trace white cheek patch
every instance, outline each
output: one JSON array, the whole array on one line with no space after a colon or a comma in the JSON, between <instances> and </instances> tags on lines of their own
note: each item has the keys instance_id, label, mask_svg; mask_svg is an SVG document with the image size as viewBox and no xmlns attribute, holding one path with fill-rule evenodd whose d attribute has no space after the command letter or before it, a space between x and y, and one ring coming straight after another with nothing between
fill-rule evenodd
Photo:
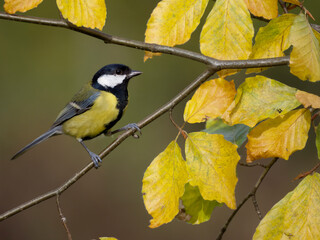
<instances>
[{"instance_id":1,"label":"white cheek patch","mask_svg":"<svg viewBox=\"0 0 320 240\"><path fill-rule=\"evenodd\" d=\"M125 80L126 76L127 75L101 75L97 80L97 82L101 85L105 87L109 87L112 88L120 84Z\"/></svg>"}]
</instances>

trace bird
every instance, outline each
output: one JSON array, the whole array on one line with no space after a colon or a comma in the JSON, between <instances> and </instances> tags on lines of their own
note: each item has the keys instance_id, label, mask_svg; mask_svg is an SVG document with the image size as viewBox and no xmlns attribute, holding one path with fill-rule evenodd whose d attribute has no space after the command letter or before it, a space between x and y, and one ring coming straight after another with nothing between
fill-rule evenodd
<instances>
[{"instance_id":1,"label":"bird","mask_svg":"<svg viewBox=\"0 0 320 240\"><path fill-rule=\"evenodd\" d=\"M131 123L117 130L111 131L111 129L121 118L127 107L128 101L128 92L127 88L130 79L141 74L143 72L131 70L128 66L121 64L110 64L103 67L95 73L91 81L86 84L75 94L71 100L58 115L56 119L49 130L34 140L19 151L12 157L12 160L17 158L28 150L51 137L63 134L74 137L83 146L90 156L94 164L95 169L99 167L99 162L102 162L101 157L88 149L83 141L94 138L102 134L109 135L125 130L132 129L141 133L140 129L137 124Z\"/></svg>"}]
</instances>

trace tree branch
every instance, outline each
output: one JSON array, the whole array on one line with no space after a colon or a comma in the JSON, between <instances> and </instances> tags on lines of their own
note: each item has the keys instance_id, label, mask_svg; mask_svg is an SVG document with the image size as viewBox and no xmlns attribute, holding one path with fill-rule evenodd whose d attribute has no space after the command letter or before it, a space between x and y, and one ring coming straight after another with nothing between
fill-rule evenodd
<instances>
[{"instance_id":1,"label":"tree branch","mask_svg":"<svg viewBox=\"0 0 320 240\"><path fill-rule=\"evenodd\" d=\"M29 23L51 26L64 28L79 32L93 37L102 40L106 43L120 45L128 47L152 52L157 53L162 53L169 54L185 58L206 64L216 71L223 69L239 69L248 68L267 67L285 65L289 65L289 56L275 58L271 58L250 60L219 60L205 56L199 53L175 47L170 47L156 44L152 44L134 40L131 40L107 34L97 30L82 27L78 27L62 19L60 20L44 18L17 15L0 12L0 19L10 20Z\"/></svg>"},{"instance_id":2,"label":"tree branch","mask_svg":"<svg viewBox=\"0 0 320 240\"><path fill-rule=\"evenodd\" d=\"M20 205L0 215L0 222L22 211L60 194L66 190L83 176L94 167L92 160L88 165L59 187L56 189L48 192ZM185 98L192 92L212 75L216 72L212 70L208 69L201 74L188 86L175 96L174 98L151 114L137 124L139 127L141 129L171 109L175 106ZM129 129L120 135L106 148L99 155L101 159L105 157L113 150L118 146L127 138L132 135L134 131L133 129Z\"/></svg>"},{"instance_id":3,"label":"tree branch","mask_svg":"<svg viewBox=\"0 0 320 240\"><path fill-rule=\"evenodd\" d=\"M67 233L68 239L68 240L72 240L71 232L70 231L68 227L66 221L67 223L66 219L63 214L62 211L60 204L60 196L58 193L56 196L56 201L59 214L63 225Z\"/></svg>"},{"instance_id":4,"label":"tree branch","mask_svg":"<svg viewBox=\"0 0 320 240\"><path fill-rule=\"evenodd\" d=\"M278 0L279 3L282 8L284 13L288 13L288 10L286 6L286 2L285 4L282 0Z\"/></svg>"},{"instance_id":5,"label":"tree branch","mask_svg":"<svg viewBox=\"0 0 320 240\"><path fill-rule=\"evenodd\" d=\"M265 165L260 163L256 163L252 164L251 162L251 164L239 162L240 167L241 166L250 167L254 167L259 166L260 167L267 168L267 165Z\"/></svg>"},{"instance_id":6,"label":"tree branch","mask_svg":"<svg viewBox=\"0 0 320 240\"><path fill-rule=\"evenodd\" d=\"M265 170L261 175L253 188L250 192L242 201L234 211L228 219L224 226L221 230L219 236L215 239L217 240L221 240L224 234L234 217L241 208L247 201L250 198L254 196L255 196L256 192L264 179L271 168L275 163L278 159L277 157L275 158L273 158L270 163L269 163L265 169Z\"/></svg>"}]
</instances>

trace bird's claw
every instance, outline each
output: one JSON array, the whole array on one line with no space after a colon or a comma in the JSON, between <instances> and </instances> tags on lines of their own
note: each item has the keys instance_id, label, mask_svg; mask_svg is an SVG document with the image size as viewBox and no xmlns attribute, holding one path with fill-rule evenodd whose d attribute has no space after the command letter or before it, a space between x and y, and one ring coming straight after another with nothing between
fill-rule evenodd
<instances>
[{"instance_id":1,"label":"bird's claw","mask_svg":"<svg viewBox=\"0 0 320 240\"><path fill-rule=\"evenodd\" d=\"M89 153L92 160L96 169L99 167L99 162L102 162L101 158L96 154L92 152Z\"/></svg>"},{"instance_id":2,"label":"bird's claw","mask_svg":"<svg viewBox=\"0 0 320 240\"><path fill-rule=\"evenodd\" d=\"M131 123L125 126L127 129L132 129L136 131L137 133L138 131L141 136L142 134L141 129L139 128L137 124L133 123ZM141 137L136 133L134 132L132 135L133 137L137 139Z\"/></svg>"}]
</instances>

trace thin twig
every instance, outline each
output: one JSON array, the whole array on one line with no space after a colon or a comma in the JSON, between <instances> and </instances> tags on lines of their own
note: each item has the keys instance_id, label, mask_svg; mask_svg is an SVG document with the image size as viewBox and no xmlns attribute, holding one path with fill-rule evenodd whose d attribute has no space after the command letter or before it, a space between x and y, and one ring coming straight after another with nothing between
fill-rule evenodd
<instances>
[{"instance_id":1,"label":"thin twig","mask_svg":"<svg viewBox=\"0 0 320 240\"><path fill-rule=\"evenodd\" d=\"M251 164L239 162L239 165L247 167L254 167L258 166L261 167L266 168L269 166L259 163L257 163Z\"/></svg>"},{"instance_id":2,"label":"thin twig","mask_svg":"<svg viewBox=\"0 0 320 240\"><path fill-rule=\"evenodd\" d=\"M273 158L269 164L268 164L266 169L265 167L265 170L261 175L256 183L254 187L251 191L242 201L238 206L233 212L228 219L224 226L221 230L219 236L215 239L220 240L221 240L224 234L234 217L241 208L247 201L250 198L256 194L256 192L264 179L271 168L278 159L277 157L275 158Z\"/></svg>"},{"instance_id":3,"label":"thin twig","mask_svg":"<svg viewBox=\"0 0 320 240\"><path fill-rule=\"evenodd\" d=\"M175 47L170 47L156 44L152 44L134 40L131 40L107 34L97 30L82 27L78 27L67 22L63 20L60 20L44 18L17 15L0 12L0 19L10 20L44 25L64 28L82 33L104 41L105 43L114 44L120 45L137 49L144 50L157 53L164 53L173 55L189 59L206 64L216 71L223 69L239 69L248 68L267 67L285 65L289 65L289 56L282 57L261 59L243 60L219 60L205 56L199 53Z\"/></svg>"},{"instance_id":4,"label":"thin twig","mask_svg":"<svg viewBox=\"0 0 320 240\"><path fill-rule=\"evenodd\" d=\"M288 10L286 6L286 2L285 4L282 0L278 0L279 3L282 8L284 13L288 13Z\"/></svg>"},{"instance_id":5,"label":"thin twig","mask_svg":"<svg viewBox=\"0 0 320 240\"><path fill-rule=\"evenodd\" d=\"M60 194L57 194L56 196L56 200L57 206L61 220L66 231L68 236L68 240L72 240L71 232L70 232L68 227L67 225L67 221L62 212L61 205L60 207L60 202L59 197L60 199Z\"/></svg>"},{"instance_id":6,"label":"thin twig","mask_svg":"<svg viewBox=\"0 0 320 240\"><path fill-rule=\"evenodd\" d=\"M320 167L320 163L319 163L310 170L306 172L300 174L292 180L294 180L294 181L305 177L311 174L315 171Z\"/></svg>"},{"instance_id":7,"label":"thin twig","mask_svg":"<svg viewBox=\"0 0 320 240\"><path fill-rule=\"evenodd\" d=\"M187 137L188 137L186 133L182 128L182 127L179 126L174 120L172 114L172 110L174 109L170 109L169 112L169 117L174 126L179 130L179 134L180 134L185 138L183 139L187 139Z\"/></svg>"},{"instance_id":8,"label":"thin twig","mask_svg":"<svg viewBox=\"0 0 320 240\"><path fill-rule=\"evenodd\" d=\"M48 192L40 196L22 204L0 215L0 222L22 211L40 203L57 195L60 194L66 190L83 176L94 167L92 160L87 166L77 173L71 178L56 189ZM168 111L179 103L206 80L215 73L215 72L210 69L207 69L201 74L188 86L175 96L174 98L141 121L137 124L139 127L141 129ZM127 138L132 135L134 129L129 129L120 135L106 148L99 155L101 159L105 157L113 150L118 146Z\"/></svg>"},{"instance_id":9,"label":"thin twig","mask_svg":"<svg viewBox=\"0 0 320 240\"><path fill-rule=\"evenodd\" d=\"M254 206L259 219L262 220L262 216L258 203L256 199L256 195L254 194L251 196L252 200Z\"/></svg>"}]
</instances>

